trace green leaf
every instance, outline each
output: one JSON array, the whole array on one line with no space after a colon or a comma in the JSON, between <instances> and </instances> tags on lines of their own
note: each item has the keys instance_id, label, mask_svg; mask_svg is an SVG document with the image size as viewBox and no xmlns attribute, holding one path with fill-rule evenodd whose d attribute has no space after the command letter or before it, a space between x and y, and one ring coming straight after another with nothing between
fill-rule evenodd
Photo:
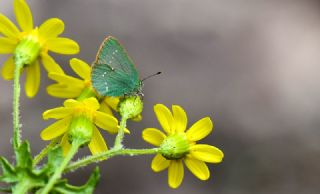
<instances>
[{"instance_id":1,"label":"green leaf","mask_svg":"<svg viewBox=\"0 0 320 194\"><path fill-rule=\"evenodd\" d=\"M32 169L32 155L31 155L29 142L25 141L24 141L16 151L16 155L17 167L20 168L25 168Z\"/></svg>"},{"instance_id":2,"label":"green leaf","mask_svg":"<svg viewBox=\"0 0 320 194\"><path fill-rule=\"evenodd\" d=\"M62 162L64 158L62 149L60 145L53 148L48 152L48 160L47 164L42 166L41 168L37 167L33 167L32 157L31 155L29 143L27 141L22 143L20 147L15 151L16 155L16 166L11 165L5 157L0 157L0 163L2 170L2 174L0 177L0 182L8 183L8 187L0 187L0 192L26 193L29 191L33 193L39 193L46 184L49 179L53 174L55 170ZM99 180L100 176L99 170L100 169L96 168L85 185L80 186L76 186L70 185L66 179L60 179L54 187L50 192L50 194L92 194Z\"/></svg>"},{"instance_id":3,"label":"green leaf","mask_svg":"<svg viewBox=\"0 0 320 194\"><path fill-rule=\"evenodd\" d=\"M16 160L16 166L12 166L5 158L1 157L0 158L3 174L0 178L0 181L7 183L9 183L13 193L24 193L30 189L44 185L47 178L46 170L44 171L39 171L39 169L33 169L32 162L32 156L30 151L30 147L29 142L25 141L15 150ZM8 191L8 188L2 188L1 191Z\"/></svg>"},{"instance_id":4,"label":"green leaf","mask_svg":"<svg viewBox=\"0 0 320 194\"><path fill-rule=\"evenodd\" d=\"M52 193L63 194L92 194L95 188L98 183L100 178L100 174L99 169L97 166L94 171L91 175L89 179L85 185L79 186L74 186L67 184L67 181L65 180L55 185L54 189L53 190L54 192Z\"/></svg>"},{"instance_id":5,"label":"green leaf","mask_svg":"<svg viewBox=\"0 0 320 194\"><path fill-rule=\"evenodd\" d=\"M61 164L64 158L63 153L63 151L60 145L58 145L51 149L48 153L48 161L47 165L48 169L47 173L50 174L54 172L57 167Z\"/></svg>"},{"instance_id":6,"label":"green leaf","mask_svg":"<svg viewBox=\"0 0 320 194\"><path fill-rule=\"evenodd\" d=\"M16 175L15 169L14 168L4 157L0 157L0 161L2 170L2 175L0 177L0 181L2 181L6 183L12 183L17 181L18 179Z\"/></svg>"}]
</instances>

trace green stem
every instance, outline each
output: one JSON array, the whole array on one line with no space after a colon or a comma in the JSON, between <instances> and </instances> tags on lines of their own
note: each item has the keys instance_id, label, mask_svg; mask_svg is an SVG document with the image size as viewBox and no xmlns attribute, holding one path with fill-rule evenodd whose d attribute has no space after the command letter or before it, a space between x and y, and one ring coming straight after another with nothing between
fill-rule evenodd
<instances>
[{"instance_id":1,"label":"green stem","mask_svg":"<svg viewBox=\"0 0 320 194\"><path fill-rule=\"evenodd\" d=\"M81 101L88 98L92 97L96 97L96 93L94 91L91 87L86 87L88 88L84 88L81 93L77 98L78 101Z\"/></svg>"},{"instance_id":2,"label":"green stem","mask_svg":"<svg viewBox=\"0 0 320 194\"><path fill-rule=\"evenodd\" d=\"M51 177L46 185L40 193L41 194L48 194L53 187L56 182L60 177L61 179L62 174L64 170L68 164L72 159L73 157L77 152L79 148L82 144L82 142L75 139L72 143L71 147L69 151L60 165L55 171L55 173Z\"/></svg>"},{"instance_id":3,"label":"green stem","mask_svg":"<svg viewBox=\"0 0 320 194\"><path fill-rule=\"evenodd\" d=\"M118 155L127 155L134 156L151 154L155 154L159 152L159 148L153 148L149 149L117 149L119 150L114 149L91 156L85 158L72 163L65 169L65 172L67 172L75 170L81 167L82 167L86 166L92 163L97 163L95 162L105 160Z\"/></svg>"},{"instance_id":4,"label":"green stem","mask_svg":"<svg viewBox=\"0 0 320 194\"><path fill-rule=\"evenodd\" d=\"M56 145L58 141L58 138L53 139L44 149L41 150L41 151L38 155L37 154L33 160L33 166L35 166L47 155L48 151Z\"/></svg>"},{"instance_id":5,"label":"green stem","mask_svg":"<svg viewBox=\"0 0 320 194\"><path fill-rule=\"evenodd\" d=\"M15 151L20 145L21 141L20 122L20 112L19 108L20 98L20 90L21 92L20 85L20 72L23 65L21 62L17 61L15 61L14 77L13 92L13 135L13 147Z\"/></svg>"},{"instance_id":6,"label":"green stem","mask_svg":"<svg viewBox=\"0 0 320 194\"><path fill-rule=\"evenodd\" d=\"M113 148L115 150L119 150L123 148L122 142L124 137L124 131L126 127L126 125L127 117L125 117L123 116L120 122L120 127L117 135L115 141Z\"/></svg>"},{"instance_id":7,"label":"green stem","mask_svg":"<svg viewBox=\"0 0 320 194\"><path fill-rule=\"evenodd\" d=\"M30 181L27 179L24 180L20 182L16 185L13 187L12 192L14 194L24 194L28 192L30 188L31 189L32 188L30 184Z\"/></svg>"}]
</instances>

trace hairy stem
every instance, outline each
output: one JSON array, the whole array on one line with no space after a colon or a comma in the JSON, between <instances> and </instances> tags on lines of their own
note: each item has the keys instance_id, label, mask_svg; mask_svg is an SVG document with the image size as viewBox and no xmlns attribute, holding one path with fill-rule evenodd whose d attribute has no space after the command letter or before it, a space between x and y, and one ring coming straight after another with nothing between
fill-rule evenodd
<instances>
[{"instance_id":1,"label":"hairy stem","mask_svg":"<svg viewBox=\"0 0 320 194\"><path fill-rule=\"evenodd\" d=\"M122 117L121 121L120 122L120 127L117 135L115 141L113 148L113 150L118 150L123 148L122 142L124 137L124 131L126 127L126 125L127 117Z\"/></svg>"},{"instance_id":2,"label":"hairy stem","mask_svg":"<svg viewBox=\"0 0 320 194\"><path fill-rule=\"evenodd\" d=\"M38 155L37 154L33 160L33 165L35 166L47 155L48 151L56 145L58 141L58 138L53 139L44 149L41 150L41 151Z\"/></svg>"},{"instance_id":3,"label":"hairy stem","mask_svg":"<svg viewBox=\"0 0 320 194\"><path fill-rule=\"evenodd\" d=\"M159 148L153 148L149 149L112 149L108 151L98 154L91 156L85 158L72 163L65 169L65 172L67 172L75 170L81 167L83 167L96 162L108 159L115 156L122 155L136 156L141 155L155 154L159 152Z\"/></svg>"},{"instance_id":4,"label":"hairy stem","mask_svg":"<svg viewBox=\"0 0 320 194\"><path fill-rule=\"evenodd\" d=\"M77 152L82 143L81 141L74 140L72 143L71 147L69 151L60 165L55 171L55 173L51 177L46 185L40 193L41 194L48 194L53 187L56 182L60 177L61 179L62 174L64 170L68 164L72 159L73 157Z\"/></svg>"},{"instance_id":5,"label":"hairy stem","mask_svg":"<svg viewBox=\"0 0 320 194\"><path fill-rule=\"evenodd\" d=\"M13 147L15 151L20 145L21 143L20 118L20 112L19 108L20 100L20 94L21 90L20 85L20 72L23 65L21 62L17 61L15 61L14 77L13 92Z\"/></svg>"}]
</instances>

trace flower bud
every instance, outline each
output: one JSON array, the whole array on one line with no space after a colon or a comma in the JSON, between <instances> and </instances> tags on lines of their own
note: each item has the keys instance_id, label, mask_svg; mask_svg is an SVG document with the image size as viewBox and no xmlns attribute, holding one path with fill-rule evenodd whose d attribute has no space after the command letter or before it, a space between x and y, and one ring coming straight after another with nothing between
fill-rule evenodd
<instances>
[{"instance_id":1,"label":"flower bud","mask_svg":"<svg viewBox=\"0 0 320 194\"><path fill-rule=\"evenodd\" d=\"M169 160L174 160L182 158L187 154L189 153L189 143L188 141L185 133L179 133L168 136L161 144L160 147L160 152L162 155L164 157Z\"/></svg>"},{"instance_id":2,"label":"flower bud","mask_svg":"<svg viewBox=\"0 0 320 194\"><path fill-rule=\"evenodd\" d=\"M38 31L36 30L35 29L32 33L22 38L16 47L14 53L14 57L15 61L22 65L30 65L34 63L34 62L38 57L41 49L41 45L37 35Z\"/></svg>"},{"instance_id":3,"label":"flower bud","mask_svg":"<svg viewBox=\"0 0 320 194\"><path fill-rule=\"evenodd\" d=\"M89 143L91 141L93 134L93 130L94 126L90 119L83 115L79 115L72 118L72 120L70 124L68 133L69 135L69 140L72 144L72 141L77 140L81 142L83 142L83 144Z\"/></svg>"},{"instance_id":4,"label":"flower bud","mask_svg":"<svg viewBox=\"0 0 320 194\"><path fill-rule=\"evenodd\" d=\"M141 96L131 96L129 97L125 97L121 99L119 105L119 111L121 116L129 119L134 118L140 115L143 109L143 103L140 97Z\"/></svg>"}]
</instances>

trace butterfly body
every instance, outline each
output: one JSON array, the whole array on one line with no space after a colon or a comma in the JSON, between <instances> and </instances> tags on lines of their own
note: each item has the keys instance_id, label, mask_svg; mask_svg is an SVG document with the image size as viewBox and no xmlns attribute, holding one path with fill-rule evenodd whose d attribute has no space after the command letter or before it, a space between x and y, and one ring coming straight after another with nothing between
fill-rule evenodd
<instances>
[{"instance_id":1,"label":"butterfly body","mask_svg":"<svg viewBox=\"0 0 320 194\"><path fill-rule=\"evenodd\" d=\"M97 55L96 60L93 65L92 70L91 77L93 86L100 95L105 96L123 96L142 95L142 82L139 78L138 73L132 61L125 50L116 38L109 36L103 42L99 50Z\"/></svg>"}]
</instances>

